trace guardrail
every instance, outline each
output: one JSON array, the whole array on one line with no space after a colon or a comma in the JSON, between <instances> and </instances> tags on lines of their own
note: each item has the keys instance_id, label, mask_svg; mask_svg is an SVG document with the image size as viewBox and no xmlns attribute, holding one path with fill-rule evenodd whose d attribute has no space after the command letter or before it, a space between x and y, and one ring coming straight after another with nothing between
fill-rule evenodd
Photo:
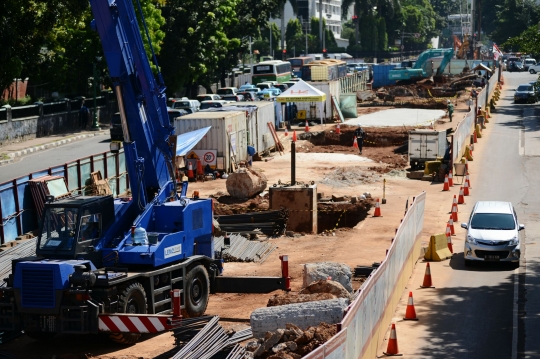
<instances>
[{"instance_id":1,"label":"guardrail","mask_svg":"<svg viewBox=\"0 0 540 359\"><path fill-rule=\"evenodd\" d=\"M387 329L391 321L398 302L412 272L415 264L420 255L421 246L421 235L423 228L426 193L422 193L416 197L399 226L388 252L386 259L368 279L364 284L358 297L349 305L347 313L338 328L338 334L320 347L306 356L305 359L339 359L375 358L379 347L383 341Z\"/></svg>"},{"instance_id":2,"label":"guardrail","mask_svg":"<svg viewBox=\"0 0 540 359\"><path fill-rule=\"evenodd\" d=\"M40 214L36 213L35 206L29 186L29 181L46 175L63 176L67 183L69 192L85 194L85 187L90 184L90 173L99 170L108 181L114 196L125 192L130 187L126 170L124 152L118 153L106 152L86 157L60 165L37 171L1 184L0 185L0 244L15 240L18 236L38 228Z\"/></svg>"}]
</instances>

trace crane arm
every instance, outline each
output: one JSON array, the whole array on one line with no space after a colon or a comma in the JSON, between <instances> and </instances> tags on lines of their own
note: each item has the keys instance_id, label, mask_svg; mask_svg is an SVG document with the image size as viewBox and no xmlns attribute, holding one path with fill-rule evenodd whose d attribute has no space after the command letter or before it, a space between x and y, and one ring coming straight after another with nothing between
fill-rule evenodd
<instances>
[{"instance_id":1,"label":"crane arm","mask_svg":"<svg viewBox=\"0 0 540 359\"><path fill-rule=\"evenodd\" d=\"M159 83L154 76L144 46L132 0L90 0L94 19L92 25L99 35L118 102L124 135L124 142L126 165L134 200L138 202L141 208L168 183L174 178L173 160L175 155L175 149L171 140L174 130L168 119L165 90L160 74L158 74ZM141 11L139 0L134 0L138 5L139 13ZM140 17L144 24L144 18L141 12Z\"/></svg>"}]
</instances>

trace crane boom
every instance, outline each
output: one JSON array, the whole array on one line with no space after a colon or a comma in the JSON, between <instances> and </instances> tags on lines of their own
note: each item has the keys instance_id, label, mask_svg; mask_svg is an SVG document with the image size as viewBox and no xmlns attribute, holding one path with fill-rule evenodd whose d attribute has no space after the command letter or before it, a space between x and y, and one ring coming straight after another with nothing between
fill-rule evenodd
<instances>
[{"instance_id":1,"label":"crane boom","mask_svg":"<svg viewBox=\"0 0 540 359\"><path fill-rule=\"evenodd\" d=\"M94 17L93 26L99 34L110 75L118 101L124 135L124 142L127 170L130 175L130 183L135 201L144 205L174 177L173 163L175 152L171 138L174 133L174 127L170 124L167 113L165 87L158 72L159 82L155 79L146 54L139 28L136 14L130 0L89 0ZM144 23L144 16L140 16Z\"/></svg>"}]
</instances>

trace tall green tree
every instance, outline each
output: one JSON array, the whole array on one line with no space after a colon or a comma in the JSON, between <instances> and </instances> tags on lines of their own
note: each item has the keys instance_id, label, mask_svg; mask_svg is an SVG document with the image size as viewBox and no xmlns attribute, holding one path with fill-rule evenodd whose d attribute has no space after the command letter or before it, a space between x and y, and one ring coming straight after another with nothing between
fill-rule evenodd
<instances>
[{"instance_id":1,"label":"tall green tree","mask_svg":"<svg viewBox=\"0 0 540 359\"><path fill-rule=\"evenodd\" d=\"M337 43L333 34L333 32L326 27L326 21L323 17L323 29L325 42L324 46L328 49L329 48L333 48L337 47ZM319 19L315 17L312 17L310 26L312 31L310 31L311 35L315 36L317 43L318 41L317 50L318 52L322 51L322 44L320 40L319 31Z\"/></svg>"},{"instance_id":2,"label":"tall green tree","mask_svg":"<svg viewBox=\"0 0 540 359\"><path fill-rule=\"evenodd\" d=\"M42 54L42 48L46 39L56 24L63 19L76 17L88 7L88 3L75 0L2 0L0 4L0 43L2 47L0 53L0 92L7 88L12 82L14 78L19 78L31 77L43 61Z\"/></svg>"},{"instance_id":3,"label":"tall green tree","mask_svg":"<svg viewBox=\"0 0 540 359\"><path fill-rule=\"evenodd\" d=\"M297 35L302 35L302 27L300 21L297 19L291 19L287 24L285 36L286 41L288 49L293 47L289 45Z\"/></svg>"},{"instance_id":4,"label":"tall green tree","mask_svg":"<svg viewBox=\"0 0 540 359\"><path fill-rule=\"evenodd\" d=\"M498 6L483 6L482 27L492 40L498 43L502 43L506 41L510 38L518 36L530 26L537 24L540 20L540 9L534 0L494 0L499 3Z\"/></svg>"},{"instance_id":5,"label":"tall green tree","mask_svg":"<svg viewBox=\"0 0 540 359\"><path fill-rule=\"evenodd\" d=\"M519 35L511 38L499 46L500 49L505 48L506 50L519 51L523 53L529 54L540 55L540 34L537 25L533 25L528 28L523 32Z\"/></svg>"},{"instance_id":6,"label":"tall green tree","mask_svg":"<svg viewBox=\"0 0 540 359\"><path fill-rule=\"evenodd\" d=\"M179 91L183 88L190 87L200 79L204 78L213 73L217 73L218 65L226 56L230 47L238 46L230 41L225 32L226 27L234 25L238 21L235 10L238 0L170 0L166 9L165 17L166 21L164 42L162 52L159 60L162 67L166 84L172 92Z\"/></svg>"}]
</instances>

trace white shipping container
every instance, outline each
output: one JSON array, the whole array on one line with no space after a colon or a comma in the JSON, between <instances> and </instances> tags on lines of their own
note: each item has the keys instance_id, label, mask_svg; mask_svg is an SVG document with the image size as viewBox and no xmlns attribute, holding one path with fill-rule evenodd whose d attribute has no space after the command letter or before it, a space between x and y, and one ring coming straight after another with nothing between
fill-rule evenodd
<instances>
[{"instance_id":1,"label":"white shipping container","mask_svg":"<svg viewBox=\"0 0 540 359\"><path fill-rule=\"evenodd\" d=\"M256 106L258 110L253 112L247 119L248 139L248 144L254 146L257 152L258 153L262 153L275 146L275 144L269 128L268 123L275 125L275 107L273 102L269 101L256 101L252 102L238 102L233 104L237 106Z\"/></svg>"},{"instance_id":2,"label":"white shipping container","mask_svg":"<svg viewBox=\"0 0 540 359\"><path fill-rule=\"evenodd\" d=\"M331 96L335 97L338 103L340 103L340 80L333 80L335 81L321 82L307 82L312 86L325 93L326 95L326 101L322 105L322 111L323 115L326 120L331 120L333 116L332 117L332 112ZM297 102L297 110L306 110L306 118L310 120L310 107L312 104L316 106L315 113L315 118L319 118L319 110L321 106L321 102Z\"/></svg>"},{"instance_id":3,"label":"white shipping container","mask_svg":"<svg viewBox=\"0 0 540 359\"><path fill-rule=\"evenodd\" d=\"M433 161L440 157L444 157L447 146L447 138L445 130L416 129L409 131L408 149L409 153L409 161L412 168L423 167L426 161Z\"/></svg>"},{"instance_id":4,"label":"white shipping container","mask_svg":"<svg viewBox=\"0 0 540 359\"><path fill-rule=\"evenodd\" d=\"M193 149L198 150L213 150L217 151L217 157L224 157L224 168L227 172L231 172L231 147L233 147L236 161L247 160L247 138L246 117L245 112L236 111L232 112L223 111L213 112L200 111L195 113L183 116L175 120L175 133L178 135L184 133L211 126L212 127L205 136Z\"/></svg>"}]
</instances>

